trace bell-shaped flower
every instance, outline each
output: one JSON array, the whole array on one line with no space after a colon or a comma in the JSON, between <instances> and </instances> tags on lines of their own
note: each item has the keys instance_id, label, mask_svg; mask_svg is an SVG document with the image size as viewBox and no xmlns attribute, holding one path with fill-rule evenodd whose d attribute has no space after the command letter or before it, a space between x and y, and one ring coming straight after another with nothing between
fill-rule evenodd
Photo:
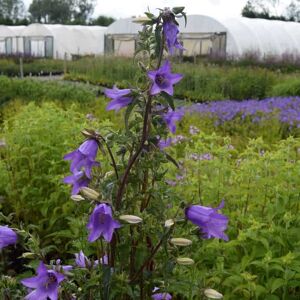
<instances>
[{"instance_id":1,"label":"bell-shaped flower","mask_svg":"<svg viewBox=\"0 0 300 300\"><path fill-rule=\"evenodd\" d=\"M128 105L132 102L133 98L129 96L128 96L131 92L131 90L129 89L119 89L115 86L114 85L113 89L106 89L105 88L104 93L107 97L112 99L113 100L109 102L106 108L106 110L115 110L117 111L124 107Z\"/></svg>"},{"instance_id":2,"label":"bell-shaped flower","mask_svg":"<svg viewBox=\"0 0 300 300\"><path fill-rule=\"evenodd\" d=\"M217 212L220 209L224 207L224 201L222 201L218 208L214 208L197 205L192 205L185 209L185 214L187 219L191 221L194 224L198 226L203 234L203 238L207 239L212 238L217 238L222 239L228 241L228 236L223 232L227 229L228 219L227 217Z\"/></svg>"},{"instance_id":3,"label":"bell-shaped flower","mask_svg":"<svg viewBox=\"0 0 300 300\"><path fill-rule=\"evenodd\" d=\"M71 160L72 162L70 168L71 173L75 173L83 169L84 169L85 173L88 178L91 178L91 171L93 166L95 166L99 165L99 163L95 161L98 149L98 144L96 140L94 139L88 139L80 145L79 148L72 152L65 155L64 158L66 160Z\"/></svg>"},{"instance_id":4,"label":"bell-shaped flower","mask_svg":"<svg viewBox=\"0 0 300 300\"><path fill-rule=\"evenodd\" d=\"M177 35L178 37L179 31L178 27L171 19L163 22L163 31L167 46L168 49L171 55L172 54L174 53L174 48L181 49L179 50L184 50L183 46L182 46L178 40Z\"/></svg>"},{"instance_id":5,"label":"bell-shaped flower","mask_svg":"<svg viewBox=\"0 0 300 300\"><path fill-rule=\"evenodd\" d=\"M89 235L88 240L89 242L93 242L102 236L108 242L110 242L112 238L115 229L120 228L121 226L119 222L113 219L112 215L112 211L111 207L107 204L103 203L104 204L98 204L93 211L90 217L87 227L89 231Z\"/></svg>"},{"instance_id":6,"label":"bell-shaped flower","mask_svg":"<svg viewBox=\"0 0 300 300\"><path fill-rule=\"evenodd\" d=\"M64 178L63 181L64 183L73 185L72 191L72 195L77 195L82 187L87 187L90 181L91 180L87 177L85 175L84 171L78 171L73 174Z\"/></svg>"},{"instance_id":7,"label":"bell-shaped flower","mask_svg":"<svg viewBox=\"0 0 300 300\"><path fill-rule=\"evenodd\" d=\"M151 298L155 300L171 300L172 298L172 296L168 293L157 293L153 294Z\"/></svg>"},{"instance_id":8,"label":"bell-shaped flower","mask_svg":"<svg viewBox=\"0 0 300 300\"><path fill-rule=\"evenodd\" d=\"M25 298L27 300L48 300L46 299L54 300L58 300L58 291L60 283L65 279L65 276L62 274L53 270L48 270L44 264L41 261L37 270L37 276L21 280L21 283L28 288L33 289Z\"/></svg>"},{"instance_id":9,"label":"bell-shaped flower","mask_svg":"<svg viewBox=\"0 0 300 300\"><path fill-rule=\"evenodd\" d=\"M180 121L184 116L185 113L183 109L179 109L175 110L174 111L170 109L167 113L163 114L163 116L162 117L170 131L174 134L176 131L176 123Z\"/></svg>"},{"instance_id":10,"label":"bell-shaped flower","mask_svg":"<svg viewBox=\"0 0 300 300\"><path fill-rule=\"evenodd\" d=\"M0 250L5 247L9 245L16 244L18 238L16 233L11 229L7 226L0 226Z\"/></svg>"},{"instance_id":11,"label":"bell-shaped flower","mask_svg":"<svg viewBox=\"0 0 300 300\"><path fill-rule=\"evenodd\" d=\"M167 59L162 67L158 68L160 69L148 71L148 76L153 83L150 92L151 95L155 95L161 93L159 92L164 92L172 96L174 92L173 85L179 82L183 77L183 75L179 74L171 73L171 65L170 63Z\"/></svg>"},{"instance_id":12,"label":"bell-shaped flower","mask_svg":"<svg viewBox=\"0 0 300 300\"><path fill-rule=\"evenodd\" d=\"M77 266L81 268L86 268L97 267L99 263L98 259L93 262L93 266L91 260L86 256L85 255L82 250L80 252L75 254L75 261ZM109 264L108 263L108 257L109 256L105 255L101 258L100 259L100 264L105 265Z\"/></svg>"}]
</instances>

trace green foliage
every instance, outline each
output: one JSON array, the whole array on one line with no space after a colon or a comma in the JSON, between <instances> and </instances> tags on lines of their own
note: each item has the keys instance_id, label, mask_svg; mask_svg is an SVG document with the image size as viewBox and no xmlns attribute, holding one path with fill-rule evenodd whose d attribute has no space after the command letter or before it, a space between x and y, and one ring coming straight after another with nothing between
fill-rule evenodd
<instances>
[{"instance_id":1,"label":"green foliage","mask_svg":"<svg viewBox=\"0 0 300 300\"><path fill-rule=\"evenodd\" d=\"M300 229L299 206L299 189L300 153L300 140L291 138L277 143L272 148L261 139L251 140L246 149L239 151L232 147L230 138L223 138L213 134L208 136L202 132L197 135L187 137L187 141L167 150L171 154L181 160L183 180L177 180L175 191L178 196L186 199L189 203L207 205L218 206L221 199L225 199L225 208L223 212L230 218L230 241L226 243L221 243L215 240L203 241L200 248L198 242L193 243L193 257L198 263L193 277L191 281L196 289L199 282L216 289L224 294L224 299L298 299L300 283L299 244L298 234ZM205 159L195 160L195 155L202 155L207 153L211 155L212 160ZM174 283L174 292L182 289L181 284ZM175 176L179 171L174 169L173 176L168 179L176 181ZM184 275L184 269L177 272L179 277ZM198 234L195 230L195 240Z\"/></svg>"},{"instance_id":2,"label":"green foliage","mask_svg":"<svg viewBox=\"0 0 300 300\"><path fill-rule=\"evenodd\" d=\"M188 63L182 64L174 64L174 71L184 74L184 78L178 85L176 89L176 96L180 98L185 98L197 101L232 99L238 100L254 98L261 99L267 96L271 88L276 81L274 73L260 68L223 67L196 65ZM139 71L137 65L132 64L132 59L104 57L106 58L83 59L76 62L70 62L67 69L70 73L65 78L69 80L74 80L87 81L96 84L111 86L115 83L120 87L126 86L126 84L135 85L140 83L140 77L136 75Z\"/></svg>"},{"instance_id":3,"label":"green foliage","mask_svg":"<svg viewBox=\"0 0 300 300\"><path fill-rule=\"evenodd\" d=\"M40 59L29 57L23 57L23 71L25 76L29 76L31 75L35 76L42 75L49 75L50 73L54 75L57 74L62 74L64 70L63 69L63 60ZM20 65L19 56L13 57L2 57L0 60L0 74L10 76L20 76Z\"/></svg>"},{"instance_id":4,"label":"green foliage","mask_svg":"<svg viewBox=\"0 0 300 300\"><path fill-rule=\"evenodd\" d=\"M76 88L72 85L62 83L58 82L41 82L36 80L28 79L21 80L19 79L11 79L0 75L0 87L1 91L0 98L0 105L12 100L17 99L21 99L25 101L32 101L41 102L47 100L55 100L61 102L71 102L86 103L90 102L95 99L95 94L87 89L78 87Z\"/></svg>"},{"instance_id":5,"label":"green foliage","mask_svg":"<svg viewBox=\"0 0 300 300\"><path fill-rule=\"evenodd\" d=\"M66 201L69 197L69 190L62 184L62 180L68 169L67 165L61 157L78 142L78 132L87 124L84 117L70 109L65 111L52 104L45 104L39 107L31 102L15 116L5 121L2 135L7 146L1 150L2 158L0 168L0 175L1 179L0 186L0 195L4 196L5 205L1 206L1 210L7 215L13 211L15 222L21 223L26 227L34 223L35 232L42 236L41 247L49 246L60 247L61 251L67 247L67 243L71 241L72 235L60 235L65 231L69 230L66 221L69 216L74 214L75 208L72 201ZM56 239L50 236L56 232Z\"/></svg>"},{"instance_id":6,"label":"green foliage","mask_svg":"<svg viewBox=\"0 0 300 300\"><path fill-rule=\"evenodd\" d=\"M271 91L271 95L276 97L277 96L299 96L300 94L300 80L297 78L289 78L291 79L277 84L273 86Z\"/></svg>"}]
</instances>

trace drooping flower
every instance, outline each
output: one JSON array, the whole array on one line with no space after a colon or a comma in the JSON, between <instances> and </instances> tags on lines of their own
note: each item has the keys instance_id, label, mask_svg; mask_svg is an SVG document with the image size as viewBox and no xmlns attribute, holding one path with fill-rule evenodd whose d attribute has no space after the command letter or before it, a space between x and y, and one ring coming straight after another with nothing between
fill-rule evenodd
<instances>
[{"instance_id":1,"label":"drooping flower","mask_svg":"<svg viewBox=\"0 0 300 300\"><path fill-rule=\"evenodd\" d=\"M0 250L5 247L9 245L16 244L18 238L16 233L11 229L7 226L0 226Z\"/></svg>"},{"instance_id":2,"label":"drooping flower","mask_svg":"<svg viewBox=\"0 0 300 300\"><path fill-rule=\"evenodd\" d=\"M119 89L115 86L114 85L113 89L106 89L105 88L104 93L107 97L112 99L113 100L109 102L106 108L106 110L115 110L117 111L124 107L128 105L133 101L132 97L128 96L131 92L131 90L129 89Z\"/></svg>"},{"instance_id":3,"label":"drooping flower","mask_svg":"<svg viewBox=\"0 0 300 300\"><path fill-rule=\"evenodd\" d=\"M174 48L181 49L179 50L184 50L184 48L178 40L177 35L178 37L179 31L178 26L170 19L163 22L163 31L167 46L168 49L171 55L172 54L174 53Z\"/></svg>"},{"instance_id":4,"label":"drooping flower","mask_svg":"<svg viewBox=\"0 0 300 300\"><path fill-rule=\"evenodd\" d=\"M152 299L157 300L171 300L172 298L172 296L168 293L156 293L152 295Z\"/></svg>"},{"instance_id":5,"label":"drooping flower","mask_svg":"<svg viewBox=\"0 0 300 300\"><path fill-rule=\"evenodd\" d=\"M171 65L170 63L167 59L162 67L158 68L160 69L148 71L148 76L153 83L150 92L151 95L155 95L160 93L161 92L165 92L170 95L172 96L174 92L173 85L179 82L183 77L183 75L179 74L171 73Z\"/></svg>"},{"instance_id":6,"label":"drooping flower","mask_svg":"<svg viewBox=\"0 0 300 300\"><path fill-rule=\"evenodd\" d=\"M80 252L75 254L75 261L77 266L81 268L91 268L92 264L91 260L86 256L85 255L82 250ZM93 267L96 267L98 264L99 263L98 260L95 260L93 264Z\"/></svg>"},{"instance_id":7,"label":"drooping flower","mask_svg":"<svg viewBox=\"0 0 300 300\"><path fill-rule=\"evenodd\" d=\"M192 205L186 208L185 212L186 218L196 225L199 226L203 234L203 238L207 239L212 238L218 238L228 241L228 236L223 232L227 229L228 219L227 217L216 212L220 209L224 207L224 199L220 205L216 208L207 207L198 205Z\"/></svg>"},{"instance_id":8,"label":"drooping flower","mask_svg":"<svg viewBox=\"0 0 300 300\"><path fill-rule=\"evenodd\" d=\"M107 204L103 203L104 204L98 204L93 211L90 217L87 227L89 231L89 236L88 238L89 242L93 242L99 238L101 236L103 236L106 241L110 242L112 238L114 230L121 227L120 223L112 218L112 211L111 207Z\"/></svg>"},{"instance_id":9,"label":"drooping flower","mask_svg":"<svg viewBox=\"0 0 300 300\"><path fill-rule=\"evenodd\" d=\"M48 298L51 300L58 300L58 291L59 285L66 277L62 274L53 270L48 270L44 264L41 261L37 270L38 275L34 277L28 278L21 280L21 283L28 288L33 289L25 298L27 300L47 300Z\"/></svg>"},{"instance_id":10,"label":"drooping flower","mask_svg":"<svg viewBox=\"0 0 300 300\"><path fill-rule=\"evenodd\" d=\"M176 131L176 122L180 121L184 116L185 113L183 109L174 110L174 111L170 109L167 113L163 114L163 119L167 125L169 129L172 133L175 133Z\"/></svg>"},{"instance_id":11,"label":"drooping flower","mask_svg":"<svg viewBox=\"0 0 300 300\"><path fill-rule=\"evenodd\" d=\"M95 166L99 165L99 163L95 161L98 149L98 144L96 140L94 139L87 139L85 142L80 145L78 149L65 155L64 158L66 160L71 160L72 162L70 168L71 173L75 173L83 169L84 167L85 175L89 178L91 178L91 170L93 166Z\"/></svg>"},{"instance_id":12,"label":"drooping flower","mask_svg":"<svg viewBox=\"0 0 300 300\"><path fill-rule=\"evenodd\" d=\"M87 177L85 175L84 171L78 171L71 175L64 178L63 181L64 183L73 185L72 191L72 195L77 195L82 187L87 187L90 181L91 180Z\"/></svg>"}]
</instances>

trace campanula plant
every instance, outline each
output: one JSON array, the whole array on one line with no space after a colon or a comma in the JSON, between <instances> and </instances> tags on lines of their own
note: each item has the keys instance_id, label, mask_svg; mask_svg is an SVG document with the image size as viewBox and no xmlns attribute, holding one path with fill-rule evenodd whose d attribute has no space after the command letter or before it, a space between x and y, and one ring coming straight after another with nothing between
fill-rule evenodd
<instances>
[{"instance_id":1,"label":"campanula plant","mask_svg":"<svg viewBox=\"0 0 300 300\"><path fill-rule=\"evenodd\" d=\"M90 201L90 214L87 221L87 240L95 251L95 265L91 269L91 262L81 251L76 256L76 264L82 268L86 267L90 275L90 283L82 287L78 298L91 299L91 292L98 299L171 299L182 292L172 285L174 268L188 268L186 272L192 272L194 263L189 247L195 240L215 238L229 240L225 233L228 223L228 218L219 212L224 202L217 208L201 206L200 203L189 203L189 199L172 199L173 195L164 179L167 163L172 163L178 167L178 163L163 150L162 143L168 140L168 132L176 133L176 124L184 117L184 109L175 108L173 96L176 85L184 76L172 72L171 58L176 49L185 50L179 41L179 31L176 19L180 17L186 18L183 6L171 9L165 8L156 16L150 13L146 13L148 20L143 23L143 31L140 35L138 52L142 50L147 59L139 62L142 84L121 89L115 86L111 89L105 89L104 93L110 101L107 106L107 110L124 110L124 130L117 132L98 132L95 128L82 130L85 140L79 148L65 156L65 160L71 160L70 170L73 174L66 177L63 182L74 185L71 193L73 200L79 197ZM193 224L199 228L195 238L187 239L184 228ZM106 169L96 162L97 148L101 149L101 160L110 160L111 169ZM196 294L201 295L204 287L198 287ZM107 263L98 264L104 257ZM172 208L171 201L176 207Z\"/></svg>"}]
</instances>

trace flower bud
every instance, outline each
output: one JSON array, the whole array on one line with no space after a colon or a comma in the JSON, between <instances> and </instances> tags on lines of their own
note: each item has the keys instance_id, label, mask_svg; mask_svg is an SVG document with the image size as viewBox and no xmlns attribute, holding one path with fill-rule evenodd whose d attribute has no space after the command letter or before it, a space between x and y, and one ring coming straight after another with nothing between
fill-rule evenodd
<instances>
[{"instance_id":1,"label":"flower bud","mask_svg":"<svg viewBox=\"0 0 300 300\"><path fill-rule=\"evenodd\" d=\"M165 221L165 227L168 228L172 227L174 224L174 220L173 219L169 219Z\"/></svg>"},{"instance_id":2,"label":"flower bud","mask_svg":"<svg viewBox=\"0 0 300 300\"><path fill-rule=\"evenodd\" d=\"M100 194L94 190L90 188L86 187L83 187L79 190L82 192L83 196L84 196L92 200L97 200L99 198Z\"/></svg>"},{"instance_id":3,"label":"flower bud","mask_svg":"<svg viewBox=\"0 0 300 300\"><path fill-rule=\"evenodd\" d=\"M71 198L73 201L77 202L85 200L81 195L72 195Z\"/></svg>"},{"instance_id":4,"label":"flower bud","mask_svg":"<svg viewBox=\"0 0 300 300\"><path fill-rule=\"evenodd\" d=\"M176 246L188 246L192 244L192 241L188 239L182 238L173 238L169 241Z\"/></svg>"},{"instance_id":5,"label":"flower bud","mask_svg":"<svg viewBox=\"0 0 300 300\"><path fill-rule=\"evenodd\" d=\"M121 220L125 221L130 224L137 224L143 221L142 220L140 217L132 215L122 215L118 218Z\"/></svg>"},{"instance_id":6,"label":"flower bud","mask_svg":"<svg viewBox=\"0 0 300 300\"><path fill-rule=\"evenodd\" d=\"M24 252L22 255L23 258L27 258L32 259L36 258L36 255L34 253L30 252Z\"/></svg>"},{"instance_id":7,"label":"flower bud","mask_svg":"<svg viewBox=\"0 0 300 300\"><path fill-rule=\"evenodd\" d=\"M213 289L206 289L204 290L204 294L207 298L214 299L222 299L223 297L223 295L215 290Z\"/></svg>"},{"instance_id":8,"label":"flower bud","mask_svg":"<svg viewBox=\"0 0 300 300\"><path fill-rule=\"evenodd\" d=\"M194 264L194 260L190 258L177 258L177 260L176 260L179 265L192 265Z\"/></svg>"}]
</instances>

